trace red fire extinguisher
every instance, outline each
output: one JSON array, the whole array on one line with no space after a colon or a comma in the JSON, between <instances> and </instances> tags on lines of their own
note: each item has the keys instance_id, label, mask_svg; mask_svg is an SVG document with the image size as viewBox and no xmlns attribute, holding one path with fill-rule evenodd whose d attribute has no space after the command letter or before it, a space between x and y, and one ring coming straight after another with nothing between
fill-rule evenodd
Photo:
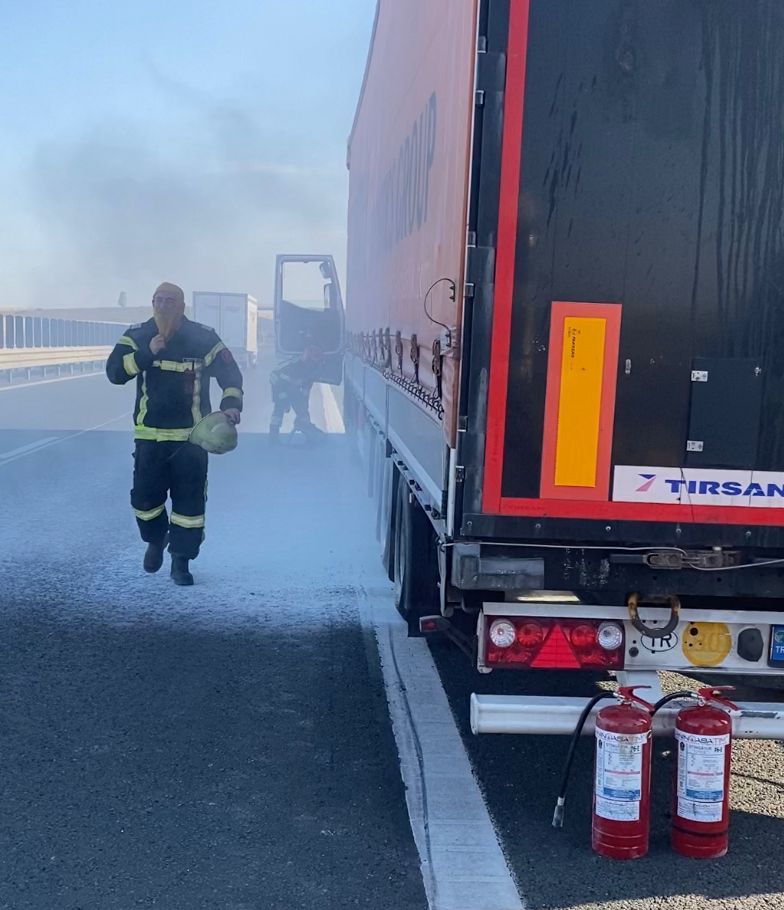
<instances>
[{"instance_id":1,"label":"red fire extinguisher","mask_svg":"<svg viewBox=\"0 0 784 910\"><path fill-rule=\"evenodd\" d=\"M685 708L677 714L675 728L677 753L671 845L676 852L692 858L714 858L726 855L728 848L729 818L729 799L732 743L732 719L728 711L739 709L721 694L733 687L719 687L698 689L699 704Z\"/></svg>"},{"instance_id":2,"label":"red fire extinguisher","mask_svg":"<svg viewBox=\"0 0 784 910\"><path fill-rule=\"evenodd\" d=\"M596 716L596 750L592 832L592 847L598 854L615 859L635 859L647 854L649 841L652 705L635 695L635 689L648 687L631 687L620 687L616 693L619 703L602 709Z\"/></svg>"}]
</instances>

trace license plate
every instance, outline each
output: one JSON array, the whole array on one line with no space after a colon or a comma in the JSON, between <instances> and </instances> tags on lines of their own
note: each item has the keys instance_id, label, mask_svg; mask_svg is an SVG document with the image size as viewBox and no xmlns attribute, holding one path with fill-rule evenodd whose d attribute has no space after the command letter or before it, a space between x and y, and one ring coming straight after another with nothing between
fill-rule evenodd
<instances>
[{"instance_id":1,"label":"license plate","mask_svg":"<svg viewBox=\"0 0 784 910\"><path fill-rule=\"evenodd\" d=\"M771 665L784 666L784 625L773 625L771 628L771 636L769 662Z\"/></svg>"}]
</instances>

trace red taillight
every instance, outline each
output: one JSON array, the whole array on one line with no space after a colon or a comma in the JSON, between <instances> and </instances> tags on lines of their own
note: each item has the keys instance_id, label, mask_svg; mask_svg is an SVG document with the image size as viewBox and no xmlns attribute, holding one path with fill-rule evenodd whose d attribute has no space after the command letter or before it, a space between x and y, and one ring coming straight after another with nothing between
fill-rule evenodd
<instances>
[{"instance_id":1,"label":"red taillight","mask_svg":"<svg viewBox=\"0 0 784 910\"><path fill-rule=\"evenodd\" d=\"M607 622L600 620L563 620L544 618L518 617L494 617L492 622L497 623L500 619L516 628L514 642L508 647L498 648L489 637L489 624L485 634L485 664L492 667L528 667L538 669L619 669L623 667L624 641L622 626L617 627L621 630L621 645L613 650L607 650L599 644L598 629Z\"/></svg>"},{"instance_id":2,"label":"red taillight","mask_svg":"<svg viewBox=\"0 0 784 910\"><path fill-rule=\"evenodd\" d=\"M529 649L537 648L543 643L545 635L545 630L540 623L532 622L528 622L517 627L516 639L519 645L526 650Z\"/></svg>"},{"instance_id":3,"label":"red taillight","mask_svg":"<svg viewBox=\"0 0 784 910\"><path fill-rule=\"evenodd\" d=\"M580 651L592 650L597 645L597 628L585 623L572 627L569 633L569 639L572 647Z\"/></svg>"}]
</instances>

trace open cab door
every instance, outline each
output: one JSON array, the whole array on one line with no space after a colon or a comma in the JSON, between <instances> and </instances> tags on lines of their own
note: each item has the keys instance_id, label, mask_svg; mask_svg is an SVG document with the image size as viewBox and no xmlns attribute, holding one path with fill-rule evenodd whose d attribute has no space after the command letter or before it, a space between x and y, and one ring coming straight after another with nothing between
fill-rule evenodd
<instances>
[{"instance_id":1,"label":"open cab door","mask_svg":"<svg viewBox=\"0 0 784 910\"><path fill-rule=\"evenodd\" d=\"M334 261L332 255L285 255L276 256L274 310L276 353L280 356L295 356L303 353L307 346L316 346L321 354L321 369L317 381L338 386L342 382L345 327L343 302Z\"/></svg>"}]
</instances>

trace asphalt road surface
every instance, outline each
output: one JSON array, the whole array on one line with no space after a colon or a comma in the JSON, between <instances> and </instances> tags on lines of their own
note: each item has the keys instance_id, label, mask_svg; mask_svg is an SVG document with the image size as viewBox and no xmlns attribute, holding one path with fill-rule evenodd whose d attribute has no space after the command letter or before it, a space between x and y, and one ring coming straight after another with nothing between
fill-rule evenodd
<instances>
[{"instance_id":1,"label":"asphalt road surface","mask_svg":"<svg viewBox=\"0 0 784 910\"><path fill-rule=\"evenodd\" d=\"M129 509L131 389L111 387L101 376L0 391L0 483L5 519L0 527L1 616L0 655L0 910L203 910L248 910L363 907L388 910L440 910L479 910L473 897L460 904L423 876L411 784L405 783L406 743L388 713L389 681L364 614L366 598L389 603L389 587L381 571L361 469L342 436L333 432L319 447L268 446L269 406L263 366L247 377L248 397L240 448L229 456L211 459L207 537L193 589L176 589L165 572L149 577L141 571L142 550ZM606 862L590 852L591 745L585 740L576 766L563 831L549 826L566 742L561 738L471 737L466 724L470 691L518 691L533 684L539 693L589 694L597 680L570 674L476 676L460 654L440 643L433 648L435 662L487 808L525 907L628 910L784 907L784 757L780 743L741 743L736 745L731 856L713 863L678 860L666 847L671 766L658 746L651 856L635 863ZM454 848L453 881L468 881L482 857ZM335 430L335 402L316 394L313 415L322 428ZM401 660L399 692L415 703L418 684ZM463 820L459 800L449 820L453 832L476 822L475 806ZM437 765L425 735L418 738L420 766ZM455 771L451 787L457 797L466 788ZM453 722L445 706L441 722L446 736Z\"/></svg>"},{"instance_id":2,"label":"asphalt road surface","mask_svg":"<svg viewBox=\"0 0 784 910\"><path fill-rule=\"evenodd\" d=\"M235 454L211 461L207 537L193 589L177 589L164 572L146 577L128 499L131 473L130 388L117 389L99 376L0 393L0 475L5 519L0 530L3 629L0 638L0 793L0 906L5 910L109 910L156 906L168 910L249 910L329 907L422 908L427 907L380 676L367 659L367 638L358 617L356 564L377 565L358 523L346 483L342 438L315 451L292 447L274 452L261 434L246 433ZM264 418L264 386L250 387L250 426ZM80 432L120 417L102 429Z\"/></svg>"}]
</instances>

